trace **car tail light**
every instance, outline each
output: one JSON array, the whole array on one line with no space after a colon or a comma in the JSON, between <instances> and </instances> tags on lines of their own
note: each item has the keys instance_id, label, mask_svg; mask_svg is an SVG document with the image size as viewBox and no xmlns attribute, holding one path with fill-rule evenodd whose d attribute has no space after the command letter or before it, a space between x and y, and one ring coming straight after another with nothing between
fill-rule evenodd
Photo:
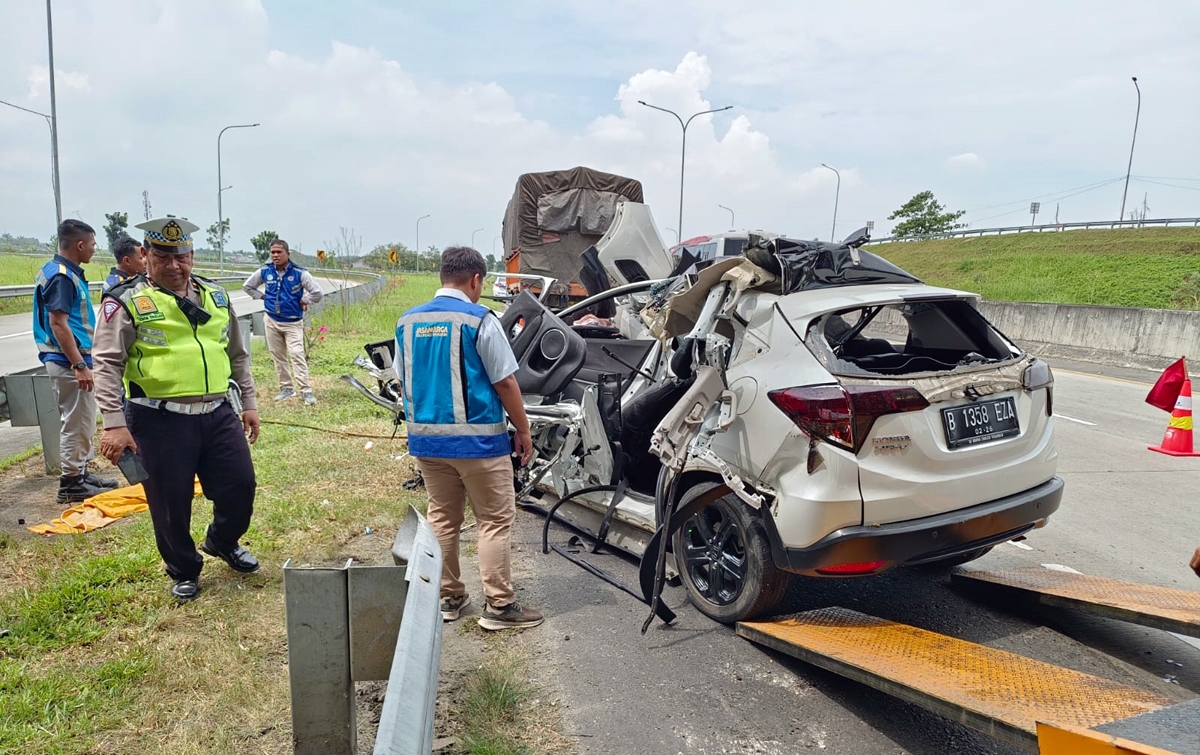
<instances>
[{"instance_id":1,"label":"car tail light","mask_svg":"<svg viewBox=\"0 0 1200 755\"><path fill-rule=\"evenodd\" d=\"M1027 392L1043 388L1047 390L1046 406L1047 416L1051 416L1053 412L1053 392L1054 378L1050 366L1045 362L1039 359L1034 359L1024 372L1022 378L1023 386Z\"/></svg>"},{"instance_id":2,"label":"car tail light","mask_svg":"<svg viewBox=\"0 0 1200 755\"><path fill-rule=\"evenodd\" d=\"M847 576L869 574L878 570L886 564L886 561L871 561L867 562L850 563L833 565L816 569L817 574Z\"/></svg>"},{"instance_id":3,"label":"car tail light","mask_svg":"<svg viewBox=\"0 0 1200 755\"><path fill-rule=\"evenodd\" d=\"M922 410L930 405L918 391L910 387L856 386L824 385L791 388L768 392L769 399L802 430L812 437L829 442L857 453L861 448L876 419L882 415Z\"/></svg>"}]
</instances>

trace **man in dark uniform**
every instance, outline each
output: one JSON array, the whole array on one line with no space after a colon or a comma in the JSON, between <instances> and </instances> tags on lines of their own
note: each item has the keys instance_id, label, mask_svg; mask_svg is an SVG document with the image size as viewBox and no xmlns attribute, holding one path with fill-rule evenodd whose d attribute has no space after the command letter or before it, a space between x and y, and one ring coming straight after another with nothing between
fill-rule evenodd
<instances>
[{"instance_id":1,"label":"man in dark uniform","mask_svg":"<svg viewBox=\"0 0 1200 755\"><path fill-rule=\"evenodd\" d=\"M192 275L193 253L191 234L199 228L185 219L169 216L137 225L145 232L148 271L108 291L102 299L94 345L97 402L104 422L100 451L115 463L127 447L135 452L149 475L144 484L159 551L174 582L171 593L182 602L197 596L203 561L190 534L194 479L198 476L205 495L213 501L214 519L200 548L240 572L255 572L260 564L239 542L249 527L257 484L246 438L254 444L260 429L249 359L226 291L214 282ZM123 411L120 397L123 383L127 399Z\"/></svg>"},{"instance_id":2,"label":"man in dark uniform","mask_svg":"<svg viewBox=\"0 0 1200 755\"><path fill-rule=\"evenodd\" d=\"M112 252L117 266L111 269L104 283L103 289L104 293L137 275L145 273L146 269L146 253L145 248L128 236L122 236L113 246Z\"/></svg>"}]
</instances>

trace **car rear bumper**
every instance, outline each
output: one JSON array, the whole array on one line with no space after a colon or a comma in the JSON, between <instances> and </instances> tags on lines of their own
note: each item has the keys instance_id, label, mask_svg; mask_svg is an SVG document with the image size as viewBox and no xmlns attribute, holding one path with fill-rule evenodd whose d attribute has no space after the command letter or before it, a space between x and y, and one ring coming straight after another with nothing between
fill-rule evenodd
<instances>
[{"instance_id":1,"label":"car rear bumper","mask_svg":"<svg viewBox=\"0 0 1200 755\"><path fill-rule=\"evenodd\" d=\"M902 522L873 526L853 526L841 528L806 548L783 548L772 517L766 513L763 518L771 540L772 557L778 567L803 575L822 576L816 570L832 566L882 561L886 563L870 573L877 573L893 566L944 559L1006 541L1042 525L1059 507L1063 490L1063 481L1056 477L1038 486L1015 495L943 514Z\"/></svg>"}]
</instances>

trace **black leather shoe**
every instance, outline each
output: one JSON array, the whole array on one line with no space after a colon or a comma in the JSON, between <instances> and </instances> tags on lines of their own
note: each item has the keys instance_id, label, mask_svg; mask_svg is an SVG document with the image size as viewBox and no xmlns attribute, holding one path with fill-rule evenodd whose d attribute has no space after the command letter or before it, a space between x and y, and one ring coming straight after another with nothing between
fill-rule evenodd
<instances>
[{"instance_id":1,"label":"black leather shoe","mask_svg":"<svg viewBox=\"0 0 1200 755\"><path fill-rule=\"evenodd\" d=\"M200 591L199 585L197 580L186 580L180 580L175 582L171 589L171 594L181 602L186 602L195 599L198 595Z\"/></svg>"},{"instance_id":2,"label":"black leather shoe","mask_svg":"<svg viewBox=\"0 0 1200 755\"><path fill-rule=\"evenodd\" d=\"M209 555L223 559L233 570L244 573L250 573L258 570L259 566L257 559L244 548L239 545L228 551L219 551L207 538L200 547L200 550Z\"/></svg>"},{"instance_id":3,"label":"black leather shoe","mask_svg":"<svg viewBox=\"0 0 1200 755\"><path fill-rule=\"evenodd\" d=\"M94 486L110 490L116 489L120 486L116 480L101 478L88 471L84 474L84 478L87 483Z\"/></svg>"},{"instance_id":4,"label":"black leather shoe","mask_svg":"<svg viewBox=\"0 0 1200 755\"><path fill-rule=\"evenodd\" d=\"M59 504L78 503L106 491L107 489L90 483L84 475L60 477L60 483L55 501Z\"/></svg>"}]
</instances>

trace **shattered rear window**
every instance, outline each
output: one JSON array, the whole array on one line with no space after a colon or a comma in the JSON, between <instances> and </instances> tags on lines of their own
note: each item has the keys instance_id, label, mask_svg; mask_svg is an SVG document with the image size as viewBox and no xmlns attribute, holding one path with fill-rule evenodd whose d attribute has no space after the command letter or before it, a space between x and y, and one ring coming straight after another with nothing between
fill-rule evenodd
<instances>
[{"instance_id":1,"label":"shattered rear window","mask_svg":"<svg viewBox=\"0 0 1200 755\"><path fill-rule=\"evenodd\" d=\"M830 373L837 375L860 376L892 376L925 373L942 373L981 365L1006 362L1021 356L1020 350L992 327L968 301L959 299L940 299L846 309L822 315L811 322L806 332L805 344Z\"/></svg>"}]
</instances>

